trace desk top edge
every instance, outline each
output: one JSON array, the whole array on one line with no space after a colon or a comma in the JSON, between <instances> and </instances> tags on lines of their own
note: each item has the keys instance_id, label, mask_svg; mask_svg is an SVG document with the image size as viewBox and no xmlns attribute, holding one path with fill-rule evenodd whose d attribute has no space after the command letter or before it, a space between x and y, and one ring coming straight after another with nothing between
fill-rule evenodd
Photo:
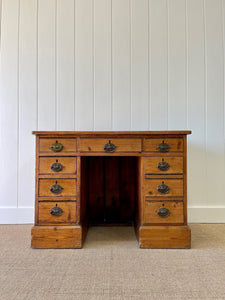
<instances>
[{"instance_id":1,"label":"desk top edge","mask_svg":"<svg viewBox=\"0 0 225 300\"><path fill-rule=\"evenodd\" d=\"M45 136L57 135L70 136L107 136L111 135L118 136L137 136L166 135L187 135L192 133L191 131L179 130L175 130L177 131L170 130L172 131L32 131L32 135Z\"/></svg>"}]
</instances>

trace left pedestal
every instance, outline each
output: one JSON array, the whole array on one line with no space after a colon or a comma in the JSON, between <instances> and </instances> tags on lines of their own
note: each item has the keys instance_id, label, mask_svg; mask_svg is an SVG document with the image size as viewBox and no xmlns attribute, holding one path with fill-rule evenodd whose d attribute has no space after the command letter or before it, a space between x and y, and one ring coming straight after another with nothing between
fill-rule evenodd
<instances>
[{"instance_id":1,"label":"left pedestal","mask_svg":"<svg viewBox=\"0 0 225 300\"><path fill-rule=\"evenodd\" d=\"M32 229L31 234L32 235L31 246L33 248L82 248L82 243L84 235L84 227L80 219L80 158L77 157L77 138L71 135L65 137L61 134L42 135L36 134L36 172L35 205L35 225Z\"/></svg>"}]
</instances>

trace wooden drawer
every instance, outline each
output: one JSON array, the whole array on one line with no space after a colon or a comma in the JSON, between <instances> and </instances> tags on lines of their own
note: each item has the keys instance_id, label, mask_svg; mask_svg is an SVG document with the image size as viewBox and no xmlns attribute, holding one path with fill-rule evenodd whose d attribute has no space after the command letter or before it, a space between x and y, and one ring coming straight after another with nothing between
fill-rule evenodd
<instances>
[{"instance_id":1,"label":"wooden drawer","mask_svg":"<svg viewBox=\"0 0 225 300\"><path fill-rule=\"evenodd\" d=\"M112 144L116 146L116 148L114 152L141 152L142 148L141 144L141 139L139 138L108 138L110 139L102 138L81 138L80 143L80 151L83 152L104 152L108 153L104 150L104 146L110 142Z\"/></svg>"},{"instance_id":2,"label":"wooden drawer","mask_svg":"<svg viewBox=\"0 0 225 300\"><path fill-rule=\"evenodd\" d=\"M148 157L144 158L144 162L145 174L182 174L183 172L183 157L170 157L166 156L168 157Z\"/></svg>"},{"instance_id":3,"label":"wooden drawer","mask_svg":"<svg viewBox=\"0 0 225 300\"><path fill-rule=\"evenodd\" d=\"M76 179L39 179L39 196L59 197L64 196L76 196ZM52 186L56 186L54 185L58 185L62 187L62 188L61 192L55 193L50 190Z\"/></svg>"},{"instance_id":4,"label":"wooden drawer","mask_svg":"<svg viewBox=\"0 0 225 300\"><path fill-rule=\"evenodd\" d=\"M146 201L145 204L145 223L155 224L156 223L162 224L167 223L176 223L183 224L184 222L184 211L183 202L178 202L174 201L166 202L161 201L153 202Z\"/></svg>"},{"instance_id":5,"label":"wooden drawer","mask_svg":"<svg viewBox=\"0 0 225 300\"><path fill-rule=\"evenodd\" d=\"M184 148L183 138L147 138L143 140L143 151L150 152L157 152L161 153L170 152L183 152ZM168 145L168 149L167 147L166 145ZM161 151L160 149L161 147Z\"/></svg>"},{"instance_id":6,"label":"wooden drawer","mask_svg":"<svg viewBox=\"0 0 225 300\"><path fill-rule=\"evenodd\" d=\"M76 202L39 202L39 206L38 221L39 224L68 224L75 223L76 221Z\"/></svg>"},{"instance_id":7,"label":"wooden drawer","mask_svg":"<svg viewBox=\"0 0 225 300\"><path fill-rule=\"evenodd\" d=\"M76 138L40 138L40 143L39 150L40 152L53 153L59 153L72 152L76 152ZM58 144L58 147L61 143L62 147L61 151L59 147L55 150L60 150L58 151L53 151L51 148L53 144Z\"/></svg>"},{"instance_id":8,"label":"wooden drawer","mask_svg":"<svg viewBox=\"0 0 225 300\"><path fill-rule=\"evenodd\" d=\"M39 174L76 174L76 157L40 157L39 160Z\"/></svg>"},{"instance_id":9,"label":"wooden drawer","mask_svg":"<svg viewBox=\"0 0 225 300\"><path fill-rule=\"evenodd\" d=\"M179 197L183 197L183 188L184 190L183 183L183 179L145 179L144 184L145 196L155 197L156 196L165 197L174 196Z\"/></svg>"}]
</instances>

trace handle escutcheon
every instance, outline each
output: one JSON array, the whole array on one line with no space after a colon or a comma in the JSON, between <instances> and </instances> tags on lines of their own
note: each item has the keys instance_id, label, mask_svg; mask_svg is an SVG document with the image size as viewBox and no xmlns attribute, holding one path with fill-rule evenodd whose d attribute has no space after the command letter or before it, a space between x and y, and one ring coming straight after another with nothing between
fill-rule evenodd
<instances>
[{"instance_id":1,"label":"handle escutcheon","mask_svg":"<svg viewBox=\"0 0 225 300\"><path fill-rule=\"evenodd\" d=\"M56 184L52 185L50 189L51 192L55 194L57 194L61 193L63 188L61 188L63 187L58 184L57 185L57 181Z\"/></svg>"},{"instance_id":2,"label":"handle escutcheon","mask_svg":"<svg viewBox=\"0 0 225 300\"><path fill-rule=\"evenodd\" d=\"M53 216L61 216L63 213L63 211L60 207L56 206L57 207L53 207L50 211L50 214Z\"/></svg>"},{"instance_id":3,"label":"handle escutcheon","mask_svg":"<svg viewBox=\"0 0 225 300\"><path fill-rule=\"evenodd\" d=\"M166 207L162 207L158 209L157 212L157 213L160 217L165 218L169 216L170 214L170 213L169 209L165 208Z\"/></svg>"},{"instance_id":4,"label":"handle escutcheon","mask_svg":"<svg viewBox=\"0 0 225 300\"><path fill-rule=\"evenodd\" d=\"M167 171L170 167L170 165L166 162L165 162L163 158L162 161L158 163L157 168L161 171Z\"/></svg>"},{"instance_id":5,"label":"handle escutcheon","mask_svg":"<svg viewBox=\"0 0 225 300\"><path fill-rule=\"evenodd\" d=\"M157 187L158 192L162 193L163 194L167 194L170 190L169 185L168 187L165 183L164 185L164 181L162 181L162 184Z\"/></svg>"},{"instance_id":6,"label":"handle escutcheon","mask_svg":"<svg viewBox=\"0 0 225 300\"><path fill-rule=\"evenodd\" d=\"M63 146L60 142L59 144L57 140L56 143L52 144L50 148L53 152L60 152L63 148Z\"/></svg>"},{"instance_id":7,"label":"handle escutcheon","mask_svg":"<svg viewBox=\"0 0 225 300\"><path fill-rule=\"evenodd\" d=\"M62 164L57 162L53 163L51 166L51 170L55 172L60 172L63 168Z\"/></svg>"},{"instance_id":8,"label":"handle escutcheon","mask_svg":"<svg viewBox=\"0 0 225 300\"><path fill-rule=\"evenodd\" d=\"M165 143L163 139L163 142L157 146L157 150L159 150L161 152L168 152L170 150L170 146L166 143Z\"/></svg>"},{"instance_id":9,"label":"handle escutcheon","mask_svg":"<svg viewBox=\"0 0 225 300\"><path fill-rule=\"evenodd\" d=\"M116 148L116 146L114 144L113 145L109 139L108 145L107 143L104 147L104 151L106 152L110 152L109 153L115 152Z\"/></svg>"}]
</instances>

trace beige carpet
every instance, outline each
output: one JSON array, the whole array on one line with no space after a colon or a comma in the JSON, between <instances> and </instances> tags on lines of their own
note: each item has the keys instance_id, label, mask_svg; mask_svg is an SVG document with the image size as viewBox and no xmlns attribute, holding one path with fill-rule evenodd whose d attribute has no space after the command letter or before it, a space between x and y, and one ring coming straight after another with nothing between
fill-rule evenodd
<instances>
[{"instance_id":1,"label":"beige carpet","mask_svg":"<svg viewBox=\"0 0 225 300\"><path fill-rule=\"evenodd\" d=\"M93 227L89 230L84 249L78 250L39 250L30 248L30 225L0 225L0 300L26 299L30 300L37 299L43 300L80 299L101 299L105 300L112 299L136 299L140 300L149 299L225 299L225 224L192 224L192 250L163 250L139 249L132 227Z\"/></svg>"}]
</instances>

